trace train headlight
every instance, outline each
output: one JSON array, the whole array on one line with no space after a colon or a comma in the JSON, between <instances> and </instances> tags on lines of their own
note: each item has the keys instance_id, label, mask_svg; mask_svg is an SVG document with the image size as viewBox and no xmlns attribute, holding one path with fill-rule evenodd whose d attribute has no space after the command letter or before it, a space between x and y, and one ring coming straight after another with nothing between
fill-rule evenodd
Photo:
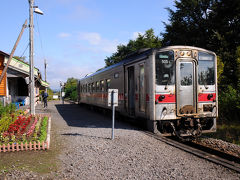
<instances>
[{"instance_id":1,"label":"train headlight","mask_svg":"<svg viewBox=\"0 0 240 180\"><path fill-rule=\"evenodd\" d=\"M179 53L181 57L191 57L192 53L191 51L186 51L182 50L184 51L180 51L180 53Z\"/></svg>"},{"instance_id":2,"label":"train headlight","mask_svg":"<svg viewBox=\"0 0 240 180\"><path fill-rule=\"evenodd\" d=\"M160 95L158 99L159 101L163 101L164 98L165 100L165 95Z\"/></svg>"},{"instance_id":3,"label":"train headlight","mask_svg":"<svg viewBox=\"0 0 240 180\"><path fill-rule=\"evenodd\" d=\"M209 100L213 98L213 94L208 94L207 99Z\"/></svg>"},{"instance_id":4,"label":"train headlight","mask_svg":"<svg viewBox=\"0 0 240 180\"><path fill-rule=\"evenodd\" d=\"M187 56L191 56L191 52L189 50L187 53Z\"/></svg>"}]
</instances>

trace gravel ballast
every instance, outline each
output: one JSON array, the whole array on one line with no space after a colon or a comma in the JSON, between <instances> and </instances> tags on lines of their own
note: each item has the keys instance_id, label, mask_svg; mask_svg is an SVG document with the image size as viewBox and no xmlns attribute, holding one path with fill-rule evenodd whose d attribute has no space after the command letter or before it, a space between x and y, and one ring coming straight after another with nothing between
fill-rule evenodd
<instances>
[{"instance_id":1,"label":"gravel ballast","mask_svg":"<svg viewBox=\"0 0 240 180\"><path fill-rule=\"evenodd\" d=\"M64 105L54 103L50 103L47 112L52 113L52 133L56 133L56 136L61 139L60 152L58 157L59 165L59 170L48 174L37 174L33 172L16 170L10 172L4 175L6 179L47 179L136 179L239 179L240 175L223 167L199 158L168 145L149 136L129 124L117 121L115 132L115 139L111 141L111 118L89 110L78 105L65 103ZM51 144L55 141L51 139ZM40 107L38 112L42 111Z\"/></svg>"}]
</instances>

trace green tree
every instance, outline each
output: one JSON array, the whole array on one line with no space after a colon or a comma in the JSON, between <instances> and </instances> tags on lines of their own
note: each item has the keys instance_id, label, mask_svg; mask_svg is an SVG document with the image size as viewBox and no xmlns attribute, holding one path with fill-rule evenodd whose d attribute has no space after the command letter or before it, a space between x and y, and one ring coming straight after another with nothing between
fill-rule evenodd
<instances>
[{"instance_id":1,"label":"green tree","mask_svg":"<svg viewBox=\"0 0 240 180\"><path fill-rule=\"evenodd\" d=\"M76 101L77 99L77 84L78 80L72 77L73 78L68 78L66 83L65 85L65 89L64 87L65 91L65 98L67 98L71 100Z\"/></svg>"},{"instance_id":2,"label":"green tree","mask_svg":"<svg viewBox=\"0 0 240 180\"><path fill-rule=\"evenodd\" d=\"M166 47L166 45L187 45L196 46L204 48L208 48L208 43L205 43L208 41L211 34L210 26L211 26L210 18L212 11L213 0L183 0L179 1L175 1L175 5L176 9L175 11L167 7L169 14L169 18L170 24L164 23L165 25L166 32L162 33L163 39L163 43Z\"/></svg>"},{"instance_id":3,"label":"green tree","mask_svg":"<svg viewBox=\"0 0 240 180\"><path fill-rule=\"evenodd\" d=\"M222 61L221 57L217 56L217 74L218 82L219 84L224 77L222 75L224 68L224 63Z\"/></svg>"},{"instance_id":4,"label":"green tree","mask_svg":"<svg viewBox=\"0 0 240 180\"><path fill-rule=\"evenodd\" d=\"M154 31L153 29L149 29L143 35L139 34L136 40L130 40L127 45L122 45L122 44L117 46L117 52L113 53L112 56L106 58L105 61L106 67L117 63L121 61L127 57L130 54L134 52L143 48L160 48L162 45L161 39L158 37L154 35Z\"/></svg>"}]
</instances>

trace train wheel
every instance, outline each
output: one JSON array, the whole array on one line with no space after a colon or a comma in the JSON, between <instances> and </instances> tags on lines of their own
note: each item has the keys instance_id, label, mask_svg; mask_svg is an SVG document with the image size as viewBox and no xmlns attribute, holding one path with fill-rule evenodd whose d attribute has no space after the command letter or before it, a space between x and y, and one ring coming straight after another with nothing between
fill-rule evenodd
<instances>
[{"instance_id":1,"label":"train wheel","mask_svg":"<svg viewBox=\"0 0 240 180\"><path fill-rule=\"evenodd\" d=\"M157 129L157 121L151 120L147 120L147 130L152 132L156 134L156 133L160 133L159 132Z\"/></svg>"}]
</instances>

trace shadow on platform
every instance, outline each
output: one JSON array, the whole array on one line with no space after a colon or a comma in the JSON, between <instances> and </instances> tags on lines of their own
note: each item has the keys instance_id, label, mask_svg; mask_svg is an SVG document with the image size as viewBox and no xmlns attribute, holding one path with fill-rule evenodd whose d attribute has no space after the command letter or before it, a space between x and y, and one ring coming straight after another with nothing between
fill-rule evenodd
<instances>
[{"instance_id":1,"label":"shadow on platform","mask_svg":"<svg viewBox=\"0 0 240 180\"><path fill-rule=\"evenodd\" d=\"M112 139L110 138L106 138L95 136L87 135L76 133L65 133L60 135L67 136L77 136L88 137L93 138L106 139Z\"/></svg>"},{"instance_id":2,"label":"shadow on platform","mask_svg":"<svg viewBox=\"0 0 240 180\"><path fill-rule=\"evenodd\" d=\"M87 108L86 107L75 104L55 104L56 108L58 112L66 122L69 126L77 127L96 128L112 128L112 118L109 116L104 115L99 112L96 112ZM115 123L115 128L118 129L137 129L125 122L121 122L116 120ZM68 134L73 136L82 135L80 134Z\"/></svg>"}]
</instances>

